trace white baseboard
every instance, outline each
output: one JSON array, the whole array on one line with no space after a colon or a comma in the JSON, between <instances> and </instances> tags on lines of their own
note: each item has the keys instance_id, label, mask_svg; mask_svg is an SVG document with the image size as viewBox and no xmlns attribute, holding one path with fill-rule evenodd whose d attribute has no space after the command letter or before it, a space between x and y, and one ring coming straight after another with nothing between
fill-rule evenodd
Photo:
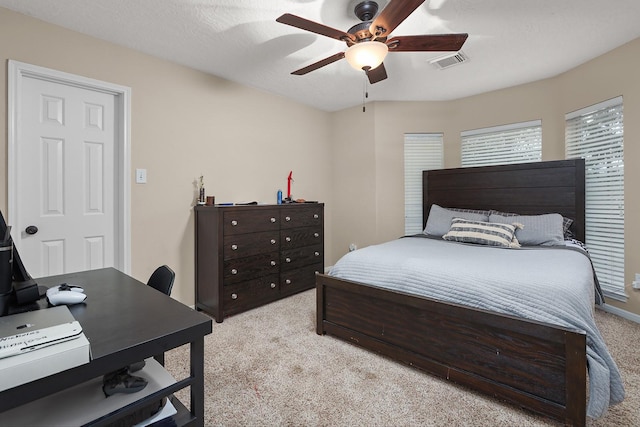
<instances>
[{"instance_id":1,"label":"white baseboard","mask_svg":"<svg viewBox=\"0 0 640 427\"><path fill-rule=\"evenodd\" d=\"M605 305L596 306L596 308L619 316L626 319L640 324L640 315L624 310L612 305L604 304Z\"/></svg>"}]
</instances>

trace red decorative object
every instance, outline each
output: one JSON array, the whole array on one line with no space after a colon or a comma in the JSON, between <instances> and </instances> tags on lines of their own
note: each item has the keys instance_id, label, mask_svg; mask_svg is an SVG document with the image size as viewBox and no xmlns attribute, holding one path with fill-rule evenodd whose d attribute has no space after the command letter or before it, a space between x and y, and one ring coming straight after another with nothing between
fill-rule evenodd
<instances>
[{"instance_id":1,"label":"red decorative object","mask_svg":"<svg viewBox=\"0 0 640 427\"><path fill-rule=\"evenodd\" d=\"M291 170L288 176L287 191L287 198L290 199L291 199L291 186L292 176L292 172Z\"/></svg>"}]
</instances>

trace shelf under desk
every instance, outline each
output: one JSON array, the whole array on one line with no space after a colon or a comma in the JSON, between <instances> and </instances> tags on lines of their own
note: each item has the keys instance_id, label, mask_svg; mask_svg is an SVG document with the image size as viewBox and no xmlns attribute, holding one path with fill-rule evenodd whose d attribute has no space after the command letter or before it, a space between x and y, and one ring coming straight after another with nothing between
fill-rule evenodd
<instances>
[{"instance_id":1,"label":"shelf under desk","mask_svg":"<svg viewBox=\"0 0 640 427\"><path fill-rule=\"evenodd\" d=\"M0 394L0 412L49 395L100 376L132 363L154 356L162 363L164 352L188 343L190 348L191 375L160 391L99 420L91 425L105 425L144 406L151 399L169 395L185 387L190 387L190 411L186 414L180 414L177 418L196 425L203 425L204 409L204 336L212 332L212 323L210 318L174 300L114 268L108 268L36 279L40 285L51 286L66 283L82 286L88 296L85 303L68 307L81 326L90 343L92 355L92 362L5 391ZM39 305L46 308L46 301L40 300Z\"/></svg>"}]
</instances>

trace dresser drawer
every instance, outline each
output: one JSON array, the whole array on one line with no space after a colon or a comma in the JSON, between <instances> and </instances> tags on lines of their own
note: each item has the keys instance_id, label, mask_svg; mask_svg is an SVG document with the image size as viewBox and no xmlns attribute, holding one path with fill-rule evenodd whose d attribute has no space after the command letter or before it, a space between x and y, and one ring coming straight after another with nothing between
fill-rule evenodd
<instances>
[{"instance_id":1,"label":"dresser drawer","mask_svg":"<svg viewBox=\"0 0 640 427\"><path fill-rule=\"evenodd\" d=\"M319 263L323 262L323 245L315 245L281 251L281 270L289 270L294 269L311 264Z\"/></svg>"},{"instance_id":2,"label":"dresser drawer","mask_svg":"<svg viewBox=\"0 0 640 427\"><path fill-rule=\"evenodd\" d=\"M280 227L279 223L280 219L280 211L273 209L261 210L244 210L224 212L224 223L223 225L224 235L248 233L273 230L278 231Z\"/></svg>"},{"instance_id":3,"label":"dresser drawer","mask_svg":"<svg viewBox=\"0 0 640 427\"><path fill-rule=\"evenodd\" d=\"M224 236L224 243L223 255L225 260L236 258L240 258L267 252L280 251L280 233L277 231L266 231L266 232L242 234L233 234Z\"/></svg>"},{"instance_id":4,"label":"dresser drawer","mask_svg":"<svg viewBox=\"0 0 640 427\"><path fill-rule=\"evenodd\" d=\"M315 277L316 273L322 273L323 269L323 263L316 263L318 264L309 265L302 268L284 272L281 273L280 290L282 295L290 294L313 288L315 285Z\"/></svg>"},{"instance_id":5,"label":"dresser drawer","mask_svg":"<svg viewBox=\"0 0 640 427\"><path fill-rule=\"evenodd\" d=\"M280 233L280 245L283 250L312 245L321 244L323 243L322 227L304 227L300 228L294 228L282 230Z\"/></svg>"},{"instance_id":6,"label":"dresser drawer","mask_svg":"<svg viewBox=\"0 0 640 427\"><path fill-rule=\"evenodd\" d=\"M279 270L279 252L270 252L272 253L259 254L243 258L233 259L224 261L223 274L224 284L236 283L258 277L273 274L277 274Z\"/></svg>"},{"instance_id":7,"label":"dresser drawer","mask_svg":"<svg viewBox=\"0 0 640 427\"><path fill-rule=\"evenodd\" d=\"M279 276L278 274L261 277L223 287L223 296L224 310L226 314L241 312L246 310L275 300L279 298Z\"/></svg>"},{"instance_id":8,"label":"dresser drawer","mask_svg":"<svg viewBox=\"0 0 640 427\"><path fill-rule=\"evenodd\" d=\"M321 208L316 206L312 206L310 207L299 207L284 209L280 212L280 216L281 228L291 228L313 226L321 227L323 223L323 212Z\"/></svg>"}]
</instances>

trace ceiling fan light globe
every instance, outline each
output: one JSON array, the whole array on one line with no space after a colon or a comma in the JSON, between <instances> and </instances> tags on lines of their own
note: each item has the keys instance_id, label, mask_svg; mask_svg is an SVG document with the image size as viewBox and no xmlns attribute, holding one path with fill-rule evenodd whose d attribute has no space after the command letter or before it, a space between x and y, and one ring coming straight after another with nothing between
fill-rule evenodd
<instances>
[{"instance_id":1,"label":"ceiling fan light globe","mask_svg":"<svg viewBox=\"0 0 640 427\"><path fill-rule=\"evenodd\" d=\"M348 48L345 53L345 57L348 63L356 70L371 69L377 68L384 60L388 52L388 48L386 44L378 41L365 41L353 45Z\"/></svg>"}]
</instances>

